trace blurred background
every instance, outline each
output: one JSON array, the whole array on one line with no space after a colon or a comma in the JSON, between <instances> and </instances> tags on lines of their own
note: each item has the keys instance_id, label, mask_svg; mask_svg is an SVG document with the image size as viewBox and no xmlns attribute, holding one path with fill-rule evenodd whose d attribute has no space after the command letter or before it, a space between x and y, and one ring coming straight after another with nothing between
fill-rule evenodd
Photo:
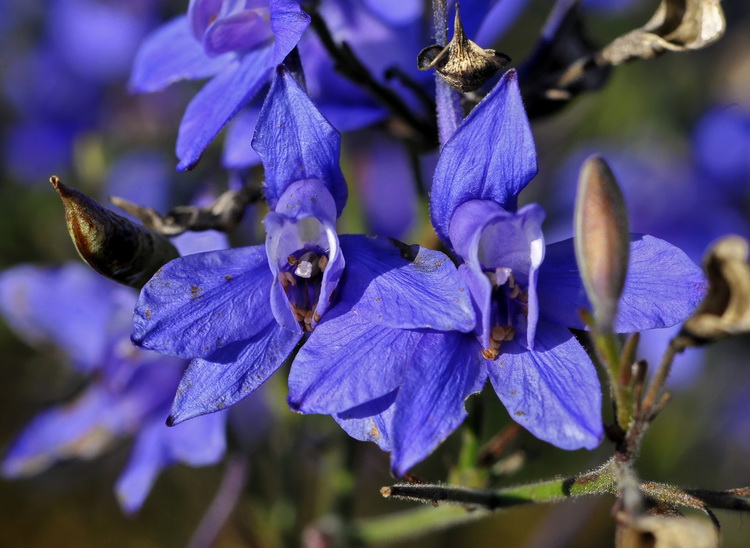
<instances>
[{"instance_id":1,"label":"blurred background","mask_svg":"<svg viewBox=\"0 0 750 548\"><path fill-rule=\"evenodd\" d=\"M163 211L230 188L237 177L258 183L263 173L256 168L230 172L220 167L221 147L215 142L193 172L175 172L174 145L181 114L201 83L184 82L152 95L129 94L127 82L138 45L155 27L187 10L187 2L172 0L0 0L0 248L0 270L21 264L60 265L79 260L67 232L61 203L48 182L51 175L103 202L113 194ZM156 547L188 545L224 479L242 486L238 504L217 538L219 547L325 546L317 534L336 523L330 516L351 520L407 510L415 505L382 499L378 488L391 483L387 456L374 445L349 440L330 417L294 415L285 409L284 374L274 376L265 394L269 423L248 451L239 425L230 436L226 460L206 467L172 466L160 474L142 508L134 514L121 511L114 488L134 446L126 435L92 459L69 458L25 479L0 479L0 547L100 546ZM602 90L579 97L557 115L533 121L540 166L539 174L522 195L523 202L541 202L547 211L546 236L549 242L571 236L573 202L578 169L586 155L600 152L610 163L624 190L633 231L650 233L680 246L697 263L708 243L728 231L750 236L750 7L742 0L723 1L728 26L724 38L702 51L667 55L618 67ZM750 349L745 336L679 358L670 382L675 396L648 435L637 468L644 479L718 490L750 485ZM612 499L606 497L556 505L520 508L393 546L560 547L613 545ZM70 365L70 355L54 344L28 344L0 320L0 450L4 456L27 423L42 410L69 401L90 379ZM613 451L606 440L597 451L564 452L519 431L494 470L493 484L500 486L579 472L603 463ZM600 45L644 24L659 3L654 0L587 3L585 20L592 39ZM496 46L519 63L529 55L552 3L547 0L532 0ZM362 172L358 153L365 131L344 134L342 166L353 191L340 232L367 230L359 215L366 188L355 185ZM513 423L493 393L486 392L468 403L473 428L483 443ZM444 481L460 450L460 430L412 472L430 481ZM719 511L724 547L741 547L750 544L750 526L742 515ZM230 238L237 245L259 242L263 210L257 205ZM402 232L407 242L433 242L422 203ZM654 363L667 342L663 335L645 335L639 355Z\"/></svg>"}]
</instances>

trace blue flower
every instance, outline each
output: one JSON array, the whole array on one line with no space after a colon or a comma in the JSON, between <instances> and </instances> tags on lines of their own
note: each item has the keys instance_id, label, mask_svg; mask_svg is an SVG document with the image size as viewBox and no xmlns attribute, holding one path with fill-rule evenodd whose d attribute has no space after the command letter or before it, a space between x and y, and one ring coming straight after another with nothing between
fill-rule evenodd
<instances>
[{"instance_id":1,"label":"blue flower","mask_svg":"<svg viewBox=\"0 0 750 548\"><path fill-rule=\"evenodd\" d=\"M36 416L10 446L2 462L1 474L7 478L21 478L41 472L60 460L72 458L90 459L101 454L123 437L136 438L130 459L117 482L116 490L122 509L129 513L137 511L145 500L158 474L164 468L179 461L196 467L217 463L224 455L226 414L218 414L173 430L166 427L163 420L185 364L183 360L165 357L133 348L128 339L131 311L135 301L134 292L101 277L81 264L72 263L54 270L22 265L0 273L0 312L14 330L31 344L50 343L64 352L76 370L91 376L91 381L85 391L72 401L43 411Z\"/></svg>"},{"instance_id":2,"label":"blue flower","mask_svg":"<svg viewBox=\"0 0 750 548\"><path fill-rule=\"evenodd\" d=\"M309 24L309 19L296 0L252 0L238 1L195 0L190 3L188 14L174 19L158 29L143 43L136 58L130 83L132 89L139 92L158 91L178 80L212 78L190 102L180 125L176 150L179 160L178 169L188 169L196 164L204 150L231 118L249 103L267 81L273 70L296 45Z\"/></svg>"},{"instance_id":3,"label":"blue flower","mask_svg":"<svg viewBox=\"0 0 750 548\"><path fill-rule=\"evenodd\" d=\"M536 153L514 73L510 71L467 118L443 148L433 184L431 200L432 221L439 235L463 262L458 271L472 299L476 320L471 332L400 328L351 311L324 320L296 357L290 375L290 404L303 412L331 413L354 438L376 441L383 450L390 450L393 473L402 475L443 441L465 418L464 400L490 381L513 418L538 437L565 449L594 448L602 438L600 385L592 362L567 327L582 328L577 309L589 307L575 262L572 240L545 246L541 228L544 212L534 203L516 211L517 196L536 172ZM616 328L625 332L670 325L685 319L703 295L702 274L679 250L655 238L636 236L632 243L630 269Z\"/></svg>"},{"instance_id":4,"label":"blue flower","mask_svg":"<svg viewBox=\"0 0 750 548\"><path fill-rule=\"evenodd\" d=\"M169 354L193 359L181 382L170 416L174 423L232 405L260 386L287 358L304 337L306 345L323 337L322 345L337 344L318 333L323 320L349 314L355 321L344 327L355 333L359 316L396 328L472 329L473 313L468 296L460 285L455 268L443 254L379 238L336 234L335 221L346 202L346 186L338 164L340 137L316 109L288 72L280 67L261 113L254 142L265 168L265 195L273 210L265 220L267 236L265 245L194 255L171 261L144 288L135 311L134 343ZM379 352L390 352L386 341L376 347Z\"/></svg>"}]
</instances>

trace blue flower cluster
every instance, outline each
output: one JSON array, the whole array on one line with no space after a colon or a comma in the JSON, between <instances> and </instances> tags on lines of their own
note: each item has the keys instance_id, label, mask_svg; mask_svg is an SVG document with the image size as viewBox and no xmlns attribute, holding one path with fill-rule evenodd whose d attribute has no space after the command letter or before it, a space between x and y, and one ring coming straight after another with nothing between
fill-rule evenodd
<instances>
[{"instance_id":1,"label":"blue flower cluster","mask_svg":"<svg viewBox=\"0 0 750 548\"><path fill-rule=\"evenodd\" d=\"M431 189L430 209L433 227L457 264L445 253L380 237L337 234L336 222L347 202L347 186L339 166L340 136L308 95L296 69L277 66L299 41L309 21L295 1L192 3L188 17L172 22L145 45L132 81L144 90L150 78L165 84L180 76L214 75L186 111L177 147L182 167L189 167L228 119L244 106L271 75L271 86L258 115L252 145L264 165L264 194L271 210L265 218L266 244L188 256L166 264L144 288L136 307L133 342L141 347L192 360L181 380L168 420L173 424L234 405L264 383L285 361L290 361L288 404L298 412L329 414L354 438L373 441L391 454L392 472L400 476L431 453L465 418L464 400L484 387L488 379L513 418L538 437L565 449L594 448L602 440L601 389L593 363L568 328L584 328L577 311L590 307L576 266L572 239L545 246L541 225L545 212L535 203L518 209L518 195L537 172L536 151L514 71L507 72L443 145ZM671 326L686 318L704 293L704 281L697 267L679 249L651 236L633 235L629 272L615 329L622 333ZM166 35L177 44L192 40L189 73L160 59ZM316 90L315 73L304 72L307 85Z\"/></svg>"},{"instance_id":2,"label":"blue flower cluster","mask_svg":"<svg viewBox=\"0 0 750 548\"><path fill-rule=\"evenodd\" d=\"M227 124L222 163L232 170L263 164L265 242L257 245L186 253L159 269L137 297L126 289L111 287L80 267L67 266L54 271L23 267L0 274L0 311L14 329L31 341L46 340L63 349L75 367L92 378L90 386L71 406L44 411L15 442L2 463L2 473L11 478L36 472L63 458L94 456L125 435L137 437L133 455L117 487L125 509L138 509L160 469L176 461L200 466L218 461L224 453L227 410L258 390L283 364L289 364L287 403L294 412L330 415L354 439L373 442L391 454L391 471L400 477L424 459L466 419L465 400L490 385L513 419L538 438L564 449L594 448L603 440L601 385L591 358L571 330L586 330L578 311L591 308L578 270L572 238L547 244L542 229L546 211L538 204L519 205L519 195L537 174L536 149L515 69L504 73L465 118L459 111L456 127L441 127L442 146L429 182L429 217L436 236L432 248L400 242L412 224L417 197L414 187L401 184L414 163L392 137L411 130L381 100L340 74L324 37L345 45L369 68L373 86L392 89L393 101L417 119L432 119L433 76L416 70L415 53L429 41L422 0L323 0L311 17L298 0L190 0L187 13L156 29L140 46L129 81L134 92L156 92L180 80L208 79L187 107L179 127L176 148L179 170L191 169ZM706 291L701 271L683 251L654 236L631 234L629 267L614 330L625 333L675 326L689 316ZM492 43L525 7L526 1L463 0L464 30L479 43ZM391 135L360 133L346 166L362 174L359 195L369 234L339 234L337 227L350 195L341 166L341 133L375 126L389 126ZM439 113L448 116L446 103L437 100ZM308 30L325 24L325 33Z\"/></svg>"}]
</instances>

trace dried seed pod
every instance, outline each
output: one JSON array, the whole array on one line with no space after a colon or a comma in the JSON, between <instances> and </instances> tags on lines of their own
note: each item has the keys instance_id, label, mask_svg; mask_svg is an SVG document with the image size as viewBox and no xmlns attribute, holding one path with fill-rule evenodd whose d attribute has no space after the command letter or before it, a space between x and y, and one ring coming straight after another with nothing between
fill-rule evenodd
<instances>
[{"instance_id":1,"label":"dried seed pod","mask_svg":"<svg viewBox=\"0 0 750 548\"><path fill-rule=\"evenodd\" d=\"M162 265L180 256L178 252L168 239L133 223L129 220L107 209L83 193L62 184L57 176L51 176L50 181L62 200L65 211L66 221L70 235L81 258L97 272L122 284L137 288L142 287Z\"/></svg>"},{"instance_id":2,"label":"dried seed pod","mask_svg":"<svg viewBox=\"0 0 750 548\"><path fill-rule=\"evenodd\" d=\"M462 24L457 3L454 25L454 36L447 46L434 45L423 49L418 56L418 68L423 71L434 69L449 86L458 91L465 93L477 90L501 69L511 61L509 57L492 49L483 49L466 37Z\"/></svg>"},{"instance_id":3,"label":"dried seed pod","mask_svg":"<svg viewBox=\"0 0 750 548\"><path fill-rule=\"evenodd\" d=\"M692 317L686 320L676 341L678 347L692 346L709 343L732 335L750 332L750 264L748 260L749 245L747 240L739 236L733 235L724 237L710 247L704 259L704 267L709 285L707 294Z\"/></svg>"}]
</instances>

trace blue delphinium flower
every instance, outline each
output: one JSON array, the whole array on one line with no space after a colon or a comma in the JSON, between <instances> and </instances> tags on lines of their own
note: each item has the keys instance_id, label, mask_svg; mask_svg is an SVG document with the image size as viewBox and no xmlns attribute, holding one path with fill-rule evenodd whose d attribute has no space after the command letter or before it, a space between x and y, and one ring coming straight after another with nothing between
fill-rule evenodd
<instances>
[{"instance_id":1,"label":"blue delphinium flower","mask_svg":"<svg viewBox=\"0 0 750 548\"><path fill-rule=\"evenodd\" d=\"M0 273L0 312L14 330L32 344L50 343L64 352L75 369L92 377L88 387L72 401L40 412L10 446L2 462L1 474L6 478L21 478L41 472L60 460L72 458L91 459L101 454L122 438L133 436L135 441L130 459L117 482L116 490L122 509L129 513L137 511L145 500L159 472L174 463L202 466L216 463L222 458L225 448L225 414L218 414L172 430L163 425L171 399L185 365L184 361L133 348L128 338L136 295L133 291L103 278L81 264L72 263L62 267L46 269L27 265L18 266Z\"/></svg>"},{"instance_id":2,"label":"blue delphinium flower","mask_svg":"<svg viewBox=\"0 0 750 548\"><path fill-rule=\"evenodd\" d=\"M203 151L230 119L249 103L268 80L273 68L280 63L295 46L310 23L309 16L303 12L297 0L252 0L238 1L192 0L187 15L178 17L161 27L144 42L136 58L130 82L132 90L140 92L158 91L178 80L210 78L188 106L180 126L177 143L178 169L188 169L198 161Z\"/></svg>"},{"instance_id":3,"label":"blue delphinium flower","mask_svg":"<svg viewBox=\"0 0 750 548\"><path fill-rule=\"evenodd\" d=\"M178 259L165 265L144 288L136 308L133 341L140 346L182 357L193 358L181 382L169 419L174 423L234 404L256 389L280 366L303 338L313 341L322 319L348 313L400 328L472 329L473 311L453 265L443 254L378 238L359 236L338 236L334 226L348 195L338 162L341 137L319 113L288 71L280 67L261 113L254 142L265 168L264 192L272 209L265 221L267 235L265 245L198 254ZM385 340L377 351L391 352Z\"/></svg>"},{"instance_id":4,"label":"blue delphinium flower","mask_svg":"<svg viewBox=\"0 0 750 548\"><path fill-rule=\"evenodd\" d=\"M469 116L442 149L431 194L432 221L439 235L463 262L458 270L471 296L476 315L473 333L391 329L350 313L323 322L296 357L290 376L290 404L303 412L331 413L354 438L374 440L384 449L392 451L392 470L399 476L428 455L465 418L464 400L489 380L514 419L538 437L566 449L593 448L601 441L601 388L592 362L567 327L584 327L577 315L580 308L590 308L578 273L571 240L545 246L541 228L544 211L535 203L516 210L517 196L537 171L535 148L518 89L515 73L511 70ZM630 269L616 326L619 331L635 331L677 323L686 317L702 296L703 286L701 272L679 250L655 238L640 236L633 238ZM388 341L390 351L384 352L373 341Z\"/></svg>"}]
</instances>

